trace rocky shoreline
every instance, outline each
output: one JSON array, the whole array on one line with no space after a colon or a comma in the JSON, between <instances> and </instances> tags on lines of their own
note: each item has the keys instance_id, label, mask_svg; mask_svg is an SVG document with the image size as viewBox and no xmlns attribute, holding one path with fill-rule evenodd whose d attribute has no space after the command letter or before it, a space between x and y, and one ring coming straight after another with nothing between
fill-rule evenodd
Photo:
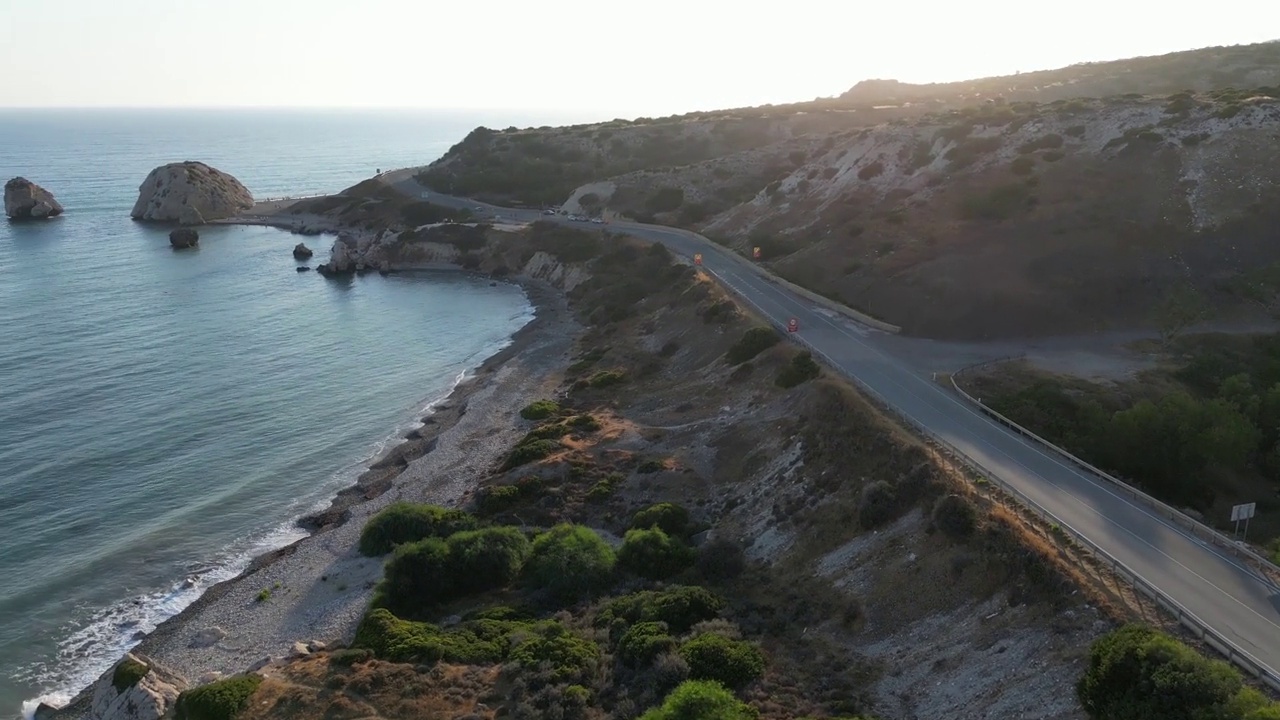
<instances>
[{"instance_id":1,"label":"rocky shoreline","mask_svg":"<svg viewBox=\"0 0 1280 720\"><path fill-rule=\"evenodd\" d=\"M535 309L535 319L514 334L510 345L486 360L398 444L376 459L352 486L339 492L326 509L298 520L312 534L288 546L259 556L238 576L209 588L198 600L147 635L132 652L146 657L194 685L279 661L304 651L307 643L341 644L351 639L381 573L381 560L362 557L355 549L364 520L391 502L405 500L454 505L461 502L506 450L518 440L519 432L510 420L523 405L553 392L579 330L560 291L540 280L522 279L521 283ZM93 686L83 689L67 706L53 713L39 712L41 718L88 718L95 686L111 680L110 670ZM282 218L272 213L238 220L290 229L294 218Z\"/></svg>"}]
</instances>

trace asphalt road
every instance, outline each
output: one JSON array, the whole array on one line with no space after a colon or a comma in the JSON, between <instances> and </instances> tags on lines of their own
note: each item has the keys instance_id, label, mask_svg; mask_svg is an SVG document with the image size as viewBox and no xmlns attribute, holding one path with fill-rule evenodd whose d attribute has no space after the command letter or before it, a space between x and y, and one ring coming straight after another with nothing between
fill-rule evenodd
<instances>
[{"instance_id":1,"label":"asphalt road","mask_svg":"<svg viewBox=\"0 0 1280 720\"><path fill-rule=\"evenodd\" d=\"M703 267L748 300L758 312L779 324L795 317L802 338L836 368L870 387L882 400L957 449L983 469L1006 482L1129 568L1276 676L1280 675L1280 591L1232 558L1113 491L1104 483L999 425L927 377L915 364L902 357L903 340L857 324L795 295L749 269L723 249L707 241L674 229L630 223L613 223L605 228L665 243L673 252L689 257L701 252ZM457 207L484 208L479 215L515 221L539 220L538 211L506 209L431 193L431 201ZM421 198L422 188L410 179L395 185L407 193ZM572 222L588 229L602 226Z\"/></svg>"}]
</instances>

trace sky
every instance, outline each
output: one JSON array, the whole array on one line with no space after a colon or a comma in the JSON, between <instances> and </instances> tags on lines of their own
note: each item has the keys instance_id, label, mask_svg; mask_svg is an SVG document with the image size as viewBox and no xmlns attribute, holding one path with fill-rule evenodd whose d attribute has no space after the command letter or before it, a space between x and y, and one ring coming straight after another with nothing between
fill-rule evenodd
<instances>
[{"instance_id":1,"label":"sky","mask_svg":"<svg viewBox=\"0 0 1280 720\"><path fill-rule=\"evenodd\" d=\"M597 113L605 119L798 101L839 94L863 78L890 78L911 82L949 81L1216 45L1244 44L1280 38L1280 1L1223 0L1197 5L1140 0L954 1L787 0L783 2L701 0L589 1L581 0L195 0L3 0L0 13L0 107L301 107L503 109Z\"/></svg>"}]
</instances>

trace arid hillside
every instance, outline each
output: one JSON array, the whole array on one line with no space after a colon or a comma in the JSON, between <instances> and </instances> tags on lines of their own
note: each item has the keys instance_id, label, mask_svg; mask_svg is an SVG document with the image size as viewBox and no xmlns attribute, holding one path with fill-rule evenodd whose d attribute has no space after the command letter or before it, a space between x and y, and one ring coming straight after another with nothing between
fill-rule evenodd
<instances>
[{"instance_id":1,"label":"arid hillside","mask_svg":"<svg viewBox=\"0 0 1280 720\"><path fill-rule=\"evenodd\" d=\"M850 91L858 98L883 90L887 106L833 101L564 128L478 130L418 176L427 188L507 203L562 204L570 212L619 216L693 228L744 254L761 247L764 262L789 279L903 327L909 334L968 339L1059 334L1152 325L1169 297L1191 286L1214 316L1223 319L1266 312L1274 300L1273 282L1265 271L1280 258L1280 246L1273 241L1280 196L1280 79L1267 61L1280 45L1268 44L1069 68L1038 76L1082 91L1112 89L1118 77L1153 88L1143 93L1024 102L1016 92L989 93L1009 78L945 86L938 103L901 105L902 86L877 82ZM1172 81L1189 90L1167 92Z\"/></svg>"}]
</instances>

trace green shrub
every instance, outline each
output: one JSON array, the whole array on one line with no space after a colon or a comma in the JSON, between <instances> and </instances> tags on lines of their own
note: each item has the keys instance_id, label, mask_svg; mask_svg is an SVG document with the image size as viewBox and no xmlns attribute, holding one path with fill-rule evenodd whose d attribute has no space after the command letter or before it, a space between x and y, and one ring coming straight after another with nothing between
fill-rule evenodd
<instances>
[{"instance_id":1,"label":"green shrub","mask_svg":"<svg viewBox=\"0 0 1280 720\"><path fill-rule=\"evenodd\" d=\"M733 689L741 688L760 677L764 670L764 656L756 646L746 641L734 640L716 633L703 633L684 643L679 650L681 657L688 663L691 677L695 679L713 680Z\"/></svg>"},{"instance_id":2,"label":"green shrub","mask_svg":"<svg viewBox=\"0 0 1280 720\"><path fill-rule=\"evenodd\" d=\"M348 667L366 662L373 657L372 651L367 648L344 648L332 652L329 657L330 664L342 667Z\"/></svg>"},{"instance_id":3,"label":"green shrub","mask_svg":"<svg viewBox=\"0 0 1280 720\"><path fill-rule=\"evenodd\" d=\"M531 553L524 569L525 580L533 587L547 590L557 601L570 601L599 592L609 586L615 561L614 551L590 528L578 525L561 524L540 535L534 540Z\"/></svg>"},{"instance_id":4,"label":"green shrub","mask_svg":"<svg viewBox=\"0 0 1280 720\"><path fill-rule=\"evenodd\" d=\"M417 615L423 609L451 601L461 596L462 592L454 577L449 548L445 541L438 538L428 538L398 546L384 567L384 575L375 603L389 607L399 614Z\"/></svg>"},{"instance_id":5,"label":"green shrub","mask_svg":"<svg viewBox=\"0 0 1280 720\"><path fill-rule=\"evenodd\" d=\"M520 412L521 417L527 420L542 420L557 415L560 411L560 405L554 401L548 400L538 400L524 407Z\"/></svg>"},{"instance_id":6,"label":"green shrub","mask_svg":"<svg viewBox=\"0 0 1280 720\"><path fill-rule=\"evenodd\" d=\"M558 441L533 437L527 437L514 448L509 454L501 467L503 471L545 458L560 449L561 445Z\"/></svg>"},{"instance_id":7,"label":"green shrub","mask_svg":"<svg viewBox=\"0 0 1280 720\"><path fill-rule=\"evenodd\" d=\"M360 552L367 556L385 555L397 545L432 537L445 537L459 531L473 529L477 525L475 517L461 511L448 509L433 505L397 502L388 506L368 521L362 531L359 543Z\"/></svg>"},{"instance_id":8,"label":"green shrub","mask_svg":"<svg viewBox=\"0 0 1280 720\"><path fill-rule=\"evenodd\" d=\"M640 474L651 474L660 472L666 469L664 461L660 459L653 459L651 458L640 463L637 467L636 471Z\"/></svg>"},{"instance_id":9,"label":"green shrub","mask_svg":"<svg viewBox=\"0 0 1280 720\"><path fill-rule=\"evenodd\" d=\"M577 430L585 432L594 432L600 430L602 426L600 422L593 416L589 414L581 414L571 418L568 422L569 426Z\"/></svg>"},{"instance_id":10,"label":"green shrub","mask_svg":"<svg viewBox=\"0 0 1280 720\"><path fill-rule=\"evenodd\" d=\"M1011 165L1012 172L1017 175L1030 175L1034 170L1035 162L1033 157L1025 156L1021 156L1014 159Z\"/></svg>"},{"instance_id":11,"label":"green shrub","mask_svg":"<svg viewBox=\"0 0 1280 720\"><path fill-rule=\"evenodd\" d=\"M657 526L647 529L634 529L627 532L617 556L618 565L620 569L651 580L665 579L677 574L692 566L695 556L693 550L683 543L680 539L672 537Z\"/></svg>"},{"instance_id":12,"label":"green shrub","mask_svg":"<svg viewBox=\"0 0 1280 720\"><path fill-rule=\"evenodd\" d=\"M750 360L760 353L778 343L782 338L773 328L758 326L747 330L739 341L726 352L726 361L731 365L737 365Z\"/></svg>"},{"instance_id":13,"label":"green shrub","mask_svg":"<svg viewBox=\"0 0 1280 720\"><path fill-rule=\"evenodd\" d=\"M572 682L586 679L591 668L599 661L601 654L599 646L595 643L572 633L560 623L550 622L540 626L536 634L523 640L512 648L509 659L527 670L540 670L548 673L553 682Z\"/></svg>"},{"instance_id":14,"label":"green shrub","mask_svg":"<svg viewBox=\"0 0 1280 720\"><path fill-rule=\"evenodd\" d=\"M486 514L491 514L501 512L514 506L521 499L521 488L515 485L502 485L500 486L492 486L482 489L477 498L477 505L480 512Z\"/></svg>"},{"instance_id":15,"label":"green shrub","mask_svg":"<svg viewBox=\"0 0 1280 720\"><path fill-rule=\"evenodd\" d=\"M682 683L668 695L661 706L653 708L641 715L639 720L756 720L759 716L755 709L739 700L730 692L718 683L709 681L690 680Z\"/></svg>"},{"instance_id":16,"label":"green shrub","mask_svg":"<svg viewBox=\"0 0 1280 720\"><path fill-rule=\"evenodd\" d=\"M618 642L617 655L624 664L631 667L645 667L659 654L676 650L677 641L669 635L666 624L662 622L640 622L632 626L624 632Z\"/></svg>"},{"instance_id":17,"label":"green shrub","mask_svg":"<svg viewBox=\"0 0 1280 720\"><path fill-rule=\"evenodd\" d=\"M898 502L895 491L892 485L885 481L876 481L867 485L863 490L858 509L858 523L864 529L873 529L881 526L895 519L898 514Z\"/></svg>"},{"instance_id":18,"label":"green shrub","mask_svg":"<svg viewBox=\"0 0 1280 720\"><path fill-rule=\"evenodd\" d=\"M617 620L625 625L641 622L664 622L672 632L677 634L686 632L697 623L717 617L724 604L722 599L705 588L697 586L673 586L660 591L642 591L613 599L603 606L597 616L597 625L610 626Z\"/></svg>"},{"instance_id":19,"label":"green shrub","mask_svg":"<svg viewBox=\"0 0 1280 720\"><path fill-rule=\"evenodd\" d=\"M693 525L688 511L680 505L668 502L653 505L637 512L633 517L629 529L644 529L656 527L661 529L667 534L680 539L687 539L691 533Z\"/></svg>"},{"instance_id":20,"label":"green shrub","mask_svg":"<svg viewBox=\"0 0 1280 720\"><path fill-rule=\"evenodd\" d=\"M484 591L505 586L515 580L531 549L530 541L515 527L494 527L457 533L449 537L446 542L454 585L464 594Z\"/></svg>"},{"instance_id":21,"label":"green shrub","mask_svg":"<svg viewBox=\"0 0 1280 720\"><path fill-rule=\"evenodd\" d=\"M624 372L617 370L596 372L589 380L589 383L592 388L604 388L614 386L626 382L626 376Z\"/></svg>"},{"instance_id":22,"label":"green shrub","mask_svg":"<svg viewBox=\"0 0 1280 720\"><path fill-rule=\"evenodd\" d=\"M1091 647L1088 667L1076 686L1079 698L1087 713L1097 720L1208 720L1233 718L1229 708L1243 688L1239 673L1224 662L1207 659L1168 635L1144 626L1128 625L1099 638Z\"/></svg>"},{"instance_id":23,"label":"green shrub","mask_svg":"<svg viewBox=\"0 0 1280 720\"><path fill-rule=\"evenodd\" d=\"M254 674L235 676L184 691L179 696L175 705L175 720L232 720L246 705L250 696L255 692L263 680L261 676Z\"/></svg>"},{"instance_id":24,"label":"green shrub","mask_svg":"<svg viewBox=\"0 0 1280 720\"><path fill-rule=\"evenodd\" d=\"M473 664L502 662L507 644L507 634L523 624L497 621L485 621L476 623L481 629L490 631L478 633L468 624L447 632L430 623L405 620L399 618L385 608L377 608L369 611L362 620L352 645L369 650L378 658L393 662L431 663L441 661Z\"/></svg>"},{"instance_id":25,"label":"green shrub","mask_svg":"<svg viewBox=\"0 0 1280 720\"><path fill-rule=\"evenodd\" d=\"M971 536L975 530L977 518L975 509L966 499L958 495L952 494L939 498L934 507L932 517L934 525L951 539L962 540Z\"/></svg>"},{"instance_id":26,"label":"green shrub","mask_svg":"<svg viewBox=\"0 0 1280 720\"><path fill-rule=\"evenodd\" d=\"M126 657L115 666L112 677L112 685L119 694L134 686L150 671L150 667L144 663L135 660L131 657Z\"/></svg>"},{"instance_id":27,"label":"green shrub","mask_svg":"<svg viewBox=\"0 0 1280 720\"><path fill-rule=\"evenodd\" d=\"M789 389L797 386L809 380L816 379L820 374L820 366L813 360L812 355L809 351L802 351L793 356L790 362L781 369L775 380L775 384L784 389Z\"/></svg>"},{"instance_id":28,"label":"green shrub","mask_svg":"<svg viewBox=\"0 0 1280 720\"><path fill-rule=\"evenodd\" d=\"M595 483L588 491L585 498L590 502L603 502L612 496L620 484L625 481L625 476L617 472L613 472Z\"/></svg>"}]
</instances>

